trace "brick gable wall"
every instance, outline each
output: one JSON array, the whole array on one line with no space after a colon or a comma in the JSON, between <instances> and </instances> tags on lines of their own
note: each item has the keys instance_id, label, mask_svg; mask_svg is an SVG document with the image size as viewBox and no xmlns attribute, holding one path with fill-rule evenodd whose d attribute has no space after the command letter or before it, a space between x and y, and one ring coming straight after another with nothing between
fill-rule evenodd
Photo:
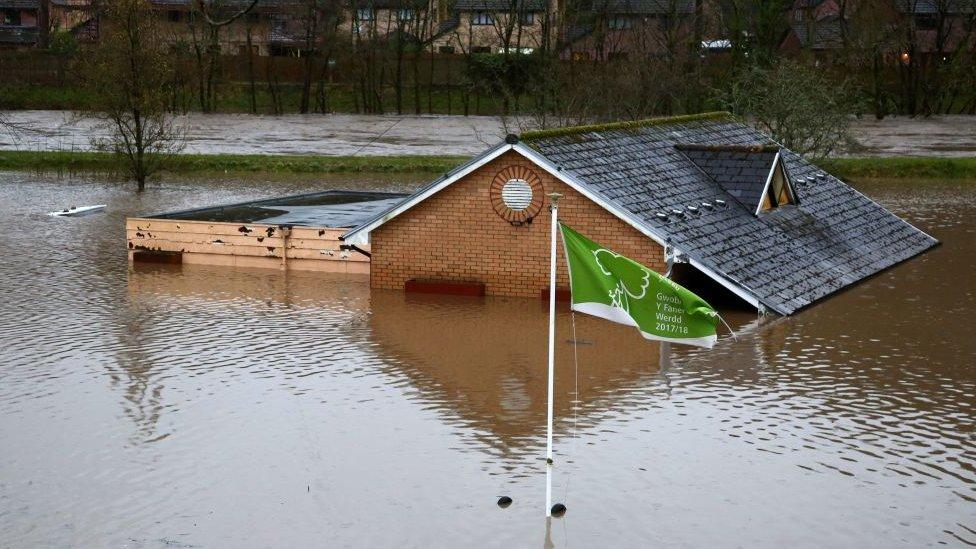
<instances>
[{"instance_id":1,"label":"brick gable wall","mask_svg":"<svg viewBox=\"0 0 976 549\"><path fill-rule=\"evenodd\" d=\"M541 178L545 193L556 192L564 194L559 204L560 219L591 239L660 272L665 270L662 247L515 152L508 152L475 171L373 231L371 237L371 287L401 290L408 279L484 282L487 295L538 297L549 281L549 234L551 219L548 209L548 199L532 224L513 227L496 213L489 199L489 187L496 173L513 164L527 165ZM569 287L563 251L559 248L557 287Z\"/></svg>"}]
</instances>

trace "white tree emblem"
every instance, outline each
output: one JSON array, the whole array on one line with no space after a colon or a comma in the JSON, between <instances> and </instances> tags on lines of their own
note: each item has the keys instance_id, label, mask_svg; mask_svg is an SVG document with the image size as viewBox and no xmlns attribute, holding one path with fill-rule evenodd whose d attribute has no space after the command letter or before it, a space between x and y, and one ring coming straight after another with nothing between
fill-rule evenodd
<instances>
[{"instance_id":1,"label":"white tree emblem","mask_svg":"<svg viewBox=\"0 0 976 549\"><path fill-rule=\"evenodd\" d=\"M596 262L603 274L614 279L617 283L609 292L609 296L612 306L618 307L630 312L630 300L639 300L644 298L650 283L650 273L645 267L621 255L603 248L592 251Z\"/></svg>"}]
</instances>

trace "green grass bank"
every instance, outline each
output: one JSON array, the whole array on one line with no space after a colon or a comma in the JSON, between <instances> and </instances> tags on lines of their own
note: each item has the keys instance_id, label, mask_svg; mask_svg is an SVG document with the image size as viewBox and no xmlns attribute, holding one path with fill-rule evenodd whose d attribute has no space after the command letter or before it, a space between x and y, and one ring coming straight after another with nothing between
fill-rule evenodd
<instances>
[{"instance_id":1,"label":"green grass bank","mask_svg":"<svg viewBox=\"0 0 976 549\"><path fill-rule=\"evenodd\" d=\"M165 171L172 173L228 172L273 174L278 173L308 174L314 173L443 173L463 162L467 158L462 156L329 156L303 155L290 156L276 155L219 155L182 154L173 156ZM959 158L917 157L884 158L880 157L848 158L831 158L817 162L824 170L845 179L856 180L861 178L882 179L976 179L976 156ZM80 172L123 172L119 158L110 153L66 151L0 151L0 170L53 171Z\"/></svg>"},{"instance_id":2,"label":"green grass bank","mask_svg":"<svg viewBox=\"0 0 976 549\"><path fill-rule=\"evenodd\" d=\"M174 173L230 172L251 173L443 173L460 164L465 158L457 156L333 156L235 155L219 155L175 154L167 164L166 172ZM98 152L38 151L0 151L0 170L55 171L78 172L123 172L123 166L119 158L110 153Z\"/></svg>"},{"instance_id":3,"label":"green grass bank","mask_svg":"<svg viewBox=\"0 0 976 549\"><path fill-rule=\"evenodd\" d=\"M855 180L862 178L885 179L976 179L976 156L970 157L887 157L829 158L816 162L825 170L841 178Z\"/></svg>"}]
</instances>

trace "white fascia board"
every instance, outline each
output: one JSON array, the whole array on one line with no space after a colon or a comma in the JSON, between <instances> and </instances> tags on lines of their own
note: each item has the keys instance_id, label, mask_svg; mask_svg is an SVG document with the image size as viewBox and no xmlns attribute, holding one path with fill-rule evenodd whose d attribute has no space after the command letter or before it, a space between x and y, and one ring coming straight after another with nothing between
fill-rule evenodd
<instances>
[{"instance_id":1,"label":"white fascia board","mask_svg":"<svg viewBox=\"0 0 976 549\"><path fill-rule=\"evenodd\" d=\"M614 204L595 194L585 186L577 182L573 176L560 170L547 159L532 149L519 143L514 146L515 151L525 156L552 175L578 192L599 205L638 231L656 242L666 249L670 246L674 251L674 255L684 255L690 264L751 305L759 309L762 305L756 296L745 288L733 282L697 261L684 253L673 244L668 244L661 235L634 219Z\"/></svg>"},{"instance_id":2,"label":"white fascia board","mask_svg":"<svg viewBox=\"0 0 976 549\"><path fill-rule=\"evenodd\" d=\"M369 244L371 231L401 214L479 168L503 154L513 149L513 145L503 143L496 146L497 148L473 162L461 168L456 172L442 181L414 195L370 223L345 234L342 239L345 243L354 244Z\"/></svg>"}]
</instances>

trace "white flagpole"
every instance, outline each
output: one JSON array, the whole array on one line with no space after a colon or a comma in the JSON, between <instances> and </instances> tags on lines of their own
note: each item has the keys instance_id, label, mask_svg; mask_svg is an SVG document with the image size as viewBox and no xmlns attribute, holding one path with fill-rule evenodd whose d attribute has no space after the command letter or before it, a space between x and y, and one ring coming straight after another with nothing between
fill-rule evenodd
<instances>
[{"instance_id":1,"label":"white flagpole","mask_svg":"<svg viewBox=\"0 0 976 549\"><path fill-rule=\"evenodd\" d=\"M558 217L558 200L562 196L558 193L550 193L549 197L551 202L551 237L550 264L549 313L548 352L548 383L546 465L546 516L550 518L552 506L553 428L554 361L555 319L556 283L556 249Z\"/></svg>"}]
</instances>

